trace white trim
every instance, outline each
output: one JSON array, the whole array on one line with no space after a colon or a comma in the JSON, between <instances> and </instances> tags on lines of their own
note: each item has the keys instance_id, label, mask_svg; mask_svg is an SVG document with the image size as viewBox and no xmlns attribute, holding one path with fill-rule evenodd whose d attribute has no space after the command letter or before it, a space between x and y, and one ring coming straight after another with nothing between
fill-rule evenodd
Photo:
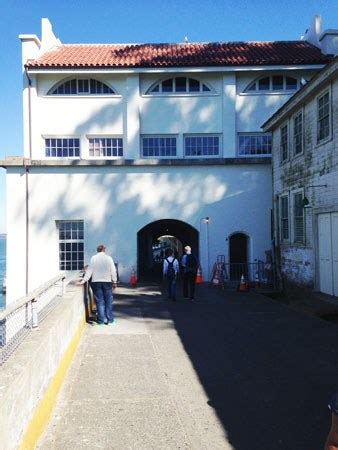
<instances>
[{"instance_id":1,"label":"white trim","mask_svg":"<svg viewBox=\"0 0 338 450\"><path fill-rule=\"evenodd\" d=\"M305 65L287 65L265 66L245 66L243 65L238 67L230 66L222 66L216 67L212 66L190 67L177 67L155 68L111 68L107 69L89 68L82 69L70 68L69 69L27 68L27 72L31 74L63 74L61 73L70 74L105 74L120 73L124 74L135 73L195 73L234 72L262 71L290 70L316 70L324 68L326 64L321 64L309 65L303 64Z\"/></svg>"}]
</instances>

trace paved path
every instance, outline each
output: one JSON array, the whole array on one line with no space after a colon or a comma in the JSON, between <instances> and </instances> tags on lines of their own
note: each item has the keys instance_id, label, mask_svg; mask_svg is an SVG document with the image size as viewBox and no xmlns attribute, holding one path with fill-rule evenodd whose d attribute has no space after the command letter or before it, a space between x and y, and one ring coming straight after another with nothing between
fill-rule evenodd
<instances>
[{"instance_id":1,"label":"paved path","mask_svg":"<svg viewBox=\"0 0 338 450\"><path fill-rule=\"evenodd\" d=\"M328 396L338 385L338 325L304 315L254 293L226 292L199 286L197 301L193 303L181 301L171 303L163 300L156 286L144 286L136 289L118 288L115 305L118 324L114 327L95 327L88 325L77 351L48 426L37 447L41 450L60 449L127 449L148 450L152 449L321 450L329 425L329 415L326 406Z\"/></svg>"}]
</instances>

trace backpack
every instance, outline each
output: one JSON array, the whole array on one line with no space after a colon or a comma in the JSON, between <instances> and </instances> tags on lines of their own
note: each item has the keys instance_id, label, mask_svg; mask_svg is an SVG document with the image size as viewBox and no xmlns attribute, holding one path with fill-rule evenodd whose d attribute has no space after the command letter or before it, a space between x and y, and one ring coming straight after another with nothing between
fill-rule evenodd
<instances>
[{"instance_id":1,"label":"backpack","mask_svg":"<svg viewBox=\"0 0 338 450\"><path fill-rule=\"evenodd\" d=\"M169 277L173 277L175 276L175 272L174 265L175 258L170 262L167 257L166 260L168 264L166 275Z\"/></svg>"},{"instance_id":2,"label":"backpack","mask_svg":"<svg viewBox=\"0 0 338 450\"><path fill-rule=\"evenodd\" d=\"M198 263L196 257L192 254L187 254L186 260L185 263L185 268L186 272L196 272L198 267Z\"/></svg>"}]
</instances>

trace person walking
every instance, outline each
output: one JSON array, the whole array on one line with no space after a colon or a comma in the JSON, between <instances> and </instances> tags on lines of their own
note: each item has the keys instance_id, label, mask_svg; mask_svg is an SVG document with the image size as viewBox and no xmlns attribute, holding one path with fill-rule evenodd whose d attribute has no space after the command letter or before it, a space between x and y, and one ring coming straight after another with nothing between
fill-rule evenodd
<instances>
[{"instance_id":1,"label":"person walking","mask_svg":"<svg viewBox=\"0 0 338 450\"><path fill-rule=\"evenodd\" d=\"M179 271L179 264L177 259L173 255L173 249L168 249L166 253L166 257L163 261L163 279L167 279L167 291L169 300L176 301L176 284L177 278Z\"/></svg>"},{"instance_id":2,"label":"person walking","mask_svg":"<svg viewBox=\"0 0 338 450\"><path fill-rule=\"evenodd\" d=\"M117 274L115 265L113 259L105 253L106 247L102 244L97 247L97 254L92 257L85 275L80 283L83 284L91 278L91 286L95 297L97 310L97 322L100 326L104 324L111 325L116 323L113 312L113 291L117 286Z\"/></svg>"},{"instance_id":3,"label":"person walking","mask_svg":"<svg viewBox=\"0 0 338 450\"><path fill-rule=\"evenodd\" d=\"M190 245L184 248L185 252L182 258L181 263L183 270L183 295L184 299L189 299L192 301L194 300L195 288L195 282L198 266L198 262L196 257L192 254Z\"/></svg>"}]
</instances>

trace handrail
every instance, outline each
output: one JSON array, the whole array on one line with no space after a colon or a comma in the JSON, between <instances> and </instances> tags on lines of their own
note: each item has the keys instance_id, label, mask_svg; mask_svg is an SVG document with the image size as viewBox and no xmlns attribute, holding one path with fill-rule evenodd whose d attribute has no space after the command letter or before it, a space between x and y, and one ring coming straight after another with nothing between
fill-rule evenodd
<instances>
[{"instance_id":1,"label":"handrail","mask_svg":"<svg viewBox=\"0 0 338 450\"><path fill-rule=\"evenodd\" d=\"M11 304L2 311L0 313L0 321L2 321L15 311L20 308L24 305L35 300L39 296L57 282L62 280L62 281L66 278L66 274L59 274L44 284L27 295L18 299L18 300Z\"/></svg>"}]
</instances>

